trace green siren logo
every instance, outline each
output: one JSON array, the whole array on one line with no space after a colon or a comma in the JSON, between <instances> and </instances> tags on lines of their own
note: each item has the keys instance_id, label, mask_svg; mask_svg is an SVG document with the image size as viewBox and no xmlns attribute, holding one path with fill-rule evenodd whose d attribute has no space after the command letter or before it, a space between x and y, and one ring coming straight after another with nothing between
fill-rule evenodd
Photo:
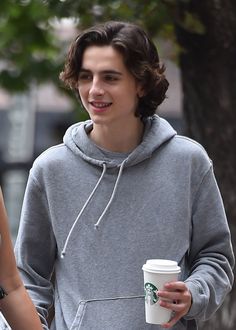
<instances>
[{"instance_id":1,"label":"green siren logo","mask_svg":"<svg viewBox=\"0 0 236 330\"><path fill-rule=\"evenodd\" d=\"M159 297L157 296L157 292L158 290L156 286L151 283L147 282L147 284L146 282L144 286L145 292L145 300L147 304L153 305L158 302Z\"/></svg>"}]
</instances>

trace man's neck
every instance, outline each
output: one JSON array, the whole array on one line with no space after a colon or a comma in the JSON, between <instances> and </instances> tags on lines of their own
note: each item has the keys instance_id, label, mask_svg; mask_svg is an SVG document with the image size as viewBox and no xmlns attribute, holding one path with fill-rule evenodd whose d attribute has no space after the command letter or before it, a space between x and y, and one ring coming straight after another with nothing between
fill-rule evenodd
<instances>
[{"instance_id":1,"label":"man's neck","mask_svg":"<svg viewBox=\"0 0 236 330\"><path fill-rule=\"evenodd\" d=\"M108 126L94 125L93 129L89 135L92 141L98 146L107 150L114 152L129 152L136 148L140 143L142 139L144 126L139 118L132 127L128 126L124 127Z\"/></svg>"}]
</instances>

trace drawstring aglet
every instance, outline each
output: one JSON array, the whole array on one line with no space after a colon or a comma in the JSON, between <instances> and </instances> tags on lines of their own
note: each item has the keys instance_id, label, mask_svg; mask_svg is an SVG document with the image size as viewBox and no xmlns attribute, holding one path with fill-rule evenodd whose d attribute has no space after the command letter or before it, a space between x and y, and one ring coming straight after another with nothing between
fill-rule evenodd
<instances>
[{"instance_id":1,"label":"drawstring aglet","mask_svg":"<svg viewBox=\"0 0 236 330\"><path fill-rule=\"evenodd\" d=\"M60 255L61 259L64 259L65 255L65 252L63 250L61 253L61 257Z\"/></svg>"}]
</instances>

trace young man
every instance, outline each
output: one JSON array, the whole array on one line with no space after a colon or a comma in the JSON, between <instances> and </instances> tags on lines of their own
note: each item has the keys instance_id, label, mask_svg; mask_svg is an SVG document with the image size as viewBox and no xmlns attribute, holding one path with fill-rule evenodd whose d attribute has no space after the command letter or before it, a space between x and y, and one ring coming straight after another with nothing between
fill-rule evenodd
<instances>
[{"instance_id":1,"label":"young man","mask_svg":"<svg viewBox=\"0 0 236 330\"><path fill-rule=\"evenodd\" d=\"M197 320L209 318L221 304L231 288L233 279L232 267L234 262L229 231L221 198L213 173L212 164L203 148L197 143L187 138L179 136L167 122L154 114L158 106L164 100L168 86L155 46L142 29L132 24L117 22L110 22L91 28L80 34L71 47L61 79L78 94L91 119L74 125L67 130L63 144L50 148L37 159L31 169L22 211L22 216L16 248L18 265L25 283L47 329L47 310L52 303L55 308L55 317L50 328L59 330L74 329L124 330L159 329L159 326L145 323L142 266L147 259L161 258L175 260L182 268L180 281L167 284L164 290L158 293L162 306L174 311L173 319L161 326L178 330L185 329L197 330ZM56 278L52 285L51 277L54 272ZM169 303L161 298L170 298Z\"/></svg>"},{"instance_id":2,"label":"young man","mask_svg":"<svg viewBox=\"0 0 236 330\"><path fill-rule=\"evenodd\" d=\"M2 194L0 187L0 310L3 314L11 327L12 330L43 330L38 316L34 306L25 289L20 277L17 269L12 245L7 221L7 217ZM2 328L0 323L0 328Z\"/></svg>"}]
</instances>

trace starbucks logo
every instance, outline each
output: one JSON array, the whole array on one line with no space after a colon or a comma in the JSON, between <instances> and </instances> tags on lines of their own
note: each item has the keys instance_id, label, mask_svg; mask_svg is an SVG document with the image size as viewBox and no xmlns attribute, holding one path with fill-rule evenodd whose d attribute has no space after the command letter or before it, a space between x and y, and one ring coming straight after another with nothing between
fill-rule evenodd
<instances>
[{"instance_id":1,"label":"starbucks logo","mask_svg":"<svg viewBox=\"0 0 236 330\"><path fill-rule=\"evenodd\" d=\"M147 282L144 286L145 294L145 300L147 304L153 305L158 302L159 297L157 296L157 292L158 290L156 286L151 283Z\"/></svg>"}]
</instances>

